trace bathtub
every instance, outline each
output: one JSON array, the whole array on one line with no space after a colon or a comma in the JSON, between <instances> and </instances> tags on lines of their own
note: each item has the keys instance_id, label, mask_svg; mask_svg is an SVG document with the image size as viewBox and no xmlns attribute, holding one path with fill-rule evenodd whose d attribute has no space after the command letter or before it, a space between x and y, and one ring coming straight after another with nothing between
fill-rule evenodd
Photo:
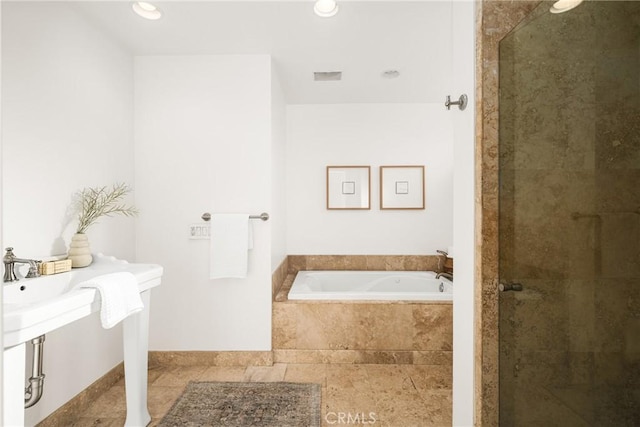
<instances>
[{"instance_id":1,"label":"bathtub","mask_svg":"<svg viewBox=\"0 0 640 427\"><path fill-rule=\"evenodd\" d=\"M452 301L452 282L444 278L436 279L436 273L429 271L299 271L288 294L288 300L356 300L369 301L373 300L400 301Z\"/></svg>"}]
</instances>

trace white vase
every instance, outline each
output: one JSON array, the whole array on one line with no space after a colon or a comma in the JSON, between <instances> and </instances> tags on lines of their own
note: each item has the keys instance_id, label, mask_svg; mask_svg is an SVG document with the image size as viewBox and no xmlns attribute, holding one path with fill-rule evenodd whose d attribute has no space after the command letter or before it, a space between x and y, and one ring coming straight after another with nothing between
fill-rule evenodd
<instances>
[{"instance_id":1,"label":"white vase","mask_svg":"<svg viewBox=\"0 0 640 427\"><path fill-rule=\"evenodd\" d=\"M68 254L68 258L72 260L72 267L75 268L86 267L92 263L92 258L91 251L89 245L88 238L85 234L81 233L77 233L72 236L71 240L70 247Z\"/></svg>"}]
</instances>

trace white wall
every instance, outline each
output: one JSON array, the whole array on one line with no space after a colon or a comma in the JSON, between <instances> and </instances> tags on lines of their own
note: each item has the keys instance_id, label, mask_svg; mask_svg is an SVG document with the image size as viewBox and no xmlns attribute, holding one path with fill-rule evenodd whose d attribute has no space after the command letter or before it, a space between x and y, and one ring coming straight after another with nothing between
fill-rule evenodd
<instances>
[{"instance_id":1,"label":"white wall","mask_svg":"<svg viewBox=\"0 0 640 427\"><path fill-rule=\"evenodd\" d=\"M272 195L271 212L269 212L271 216L272 245L271 264L272 271L277 268L287 255L286 238L286 144L286 104L277 71L272 63L271 74L272 85L271 90L272 103L271 108L272 130L271 128L272 149L271 178L272 182L271 189Z\"/></svg>"},{"instance_id":2,"label":"white wall","mask_svg":"<svg viewBox=\"0 0 640 427\"><path fill-rule=\"evenodd\" d=\"M454 126L454 209L455 283L453 291L453 414L452 419L453 425L463 427L475 425L474 414L476 354L475 350L475 287L481 285L475 282L475 149L475 13L475 3L467 0L455 0L453 5L453 47L456 53L453 66L452 86L448 92L455 99L464 93L468 95L469 105L463 112L455 107L450 111Z\"/></svg>"},{"instance_id":3,"label":"white wall","mask_svg":"<svg viewBox=\"0 0 640 427\"><path fill-rule=\"evenodd\" d=\"M108 185L119 180L133 184L133 145L132 58L95 28L87 24L68 3L2 3L2 72L3 224L3 247L13 246L17 256L35 258L65 253L75 225L65 216L73 193L87 186ZM121 327L106 331L101 328L96 315L47 335L44 366L46 376L44 396L38 405L26 411L27 425L33 425L85 388L122 360ZM88 232L93 250L131 259L134 253L134 221L126 218L107 218Z\"/></svg>"},{"instance_id":4,"label":"white wall","mask_svg":"<svg viewBox=\"0 0 640 427\"><path fill-rule=\"evenodd\" d=\"M76 223L66 216L73 193L87 186L108 185L116 181L125 181L132 184L133 172L132 123L132 58L92 26L88 25L69 5L36 3L5 3L3 21L4 44L3 143L5 152L4 173L5 227L4 244L13 246L19 257L38 257L65 253ZM93 250L130 258L133 254L133 220L118 217L105 220L88 231Z\"/></svg>"},{"instance_id":5,"label":"white wall","mask_svg":"<svg viewBox=\"0 0 640 427\"><path fill-rule=\"evenodd\" d=\"M254 221L254 248L250 253L248 279L209 280L209 240L188 240L188 224L200 222L201 213L247 212L253 214L271 211L271 134L271 57L264 55L226 56L179 56L137 57L135 61L135 140L137 204L142 211L137 226L137 260L159 263L164 267L163 285L153 291L151 313L150 350L269 350L271 346L271 222Z\"/></svg>"},{"instance_id":6,"label":"white wall","mask_svg":"<svg viewBox=\"0 0 640 427\"><path fill-rule=\"evenodd\" d=\"M2 224L3 220L2 199L2 181L2 151L1 137L0 140L0 242L2 242ZM0 95L2 92L2 8L0 4ZM3 408L3 391L4 375L3 370L1 367L0 370L0 420L4 419ZM1 303L0 306L0 339L3 339L3 308ZM2 133L2 104L0 101L0 137ZM0 352L0 366L3 366L3 352Z\"/></svg>"},{"instance_id":7,"label":"white wall","mask_svg":"<svg viewBox=\"0 0 640 427\"><path fill-rule=\"evenodd\" d=\"M289 254L435 254L436 249L444 249L452 245L453 143L451 117L440 104L344 104L340 105L288 105L287 110L287 248ZM379 206L379 165L426 165L426 210L380 211ZM326 170L327 165L371 165L371 211L330 211L326 209Z\"/></svg>"}]
</instances>

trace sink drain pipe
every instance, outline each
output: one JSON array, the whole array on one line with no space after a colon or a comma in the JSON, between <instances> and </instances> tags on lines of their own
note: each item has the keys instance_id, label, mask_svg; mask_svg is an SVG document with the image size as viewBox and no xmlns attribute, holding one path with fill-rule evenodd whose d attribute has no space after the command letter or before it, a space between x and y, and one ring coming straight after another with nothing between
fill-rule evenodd
<instances>
[{"instance_id":1,"label":"sink drain pipe","mask_svg":"<svg viewBox=\"0 0 640 427\"><path fill-rule=\"evenodd\" d=\"M31 340L33 346L32 375L29 379L29 384L26 388L25 393L25 402L24 407L29 408L36 404L41 398L43 393L44 381L45 376L42 372L43 356L43 347L45 338L45 334Z\"/></svg>"}]
</instances>

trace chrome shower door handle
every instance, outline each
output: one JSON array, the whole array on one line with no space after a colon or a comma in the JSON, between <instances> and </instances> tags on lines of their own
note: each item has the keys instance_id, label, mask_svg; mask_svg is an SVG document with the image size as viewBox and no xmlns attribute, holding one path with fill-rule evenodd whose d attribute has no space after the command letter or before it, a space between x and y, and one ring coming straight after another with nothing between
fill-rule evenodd
<instances>
[{"instance_id":1,"label":"chrome shower door handle","mask_svg":"<svg viewBox=\"0 0 640 427\"><path fill-rule=\"evenodd\" d=\"M522 284L518 283L501 283L497 286L500 292L511 291L521 291L524 289L523 288Z\"/></svg>"},{"instance_id":2,"label":"chrome shower door handle","mask_svg":"<svg viewBox=\"0 0 640 427\"><path fill-rule=\"evenodd\" d=\"M466 94L462 94L457 101L451 101L451 96L447 94L445 105L448 111L452 105L457 105L461 111L465 109L468 103L468 98Z\"/></svg>"}]
</instances>

